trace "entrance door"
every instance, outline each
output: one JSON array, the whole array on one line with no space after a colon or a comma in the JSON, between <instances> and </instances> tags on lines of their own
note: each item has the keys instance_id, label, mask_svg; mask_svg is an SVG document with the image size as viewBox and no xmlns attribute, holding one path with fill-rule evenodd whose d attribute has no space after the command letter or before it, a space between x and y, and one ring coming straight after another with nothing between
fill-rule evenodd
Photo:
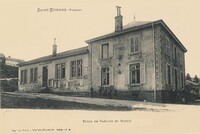
<instances>
[{"instance_id":1,"label":"entrance door","mask_svg":"<svg viewBox=\"0 0 200 134\"><path fill-rule=\"evenodd\" d=\"M42 75L43 80L42 78L43 82L42 83L43 87L47 87L48 85L47 86L48 82L48 69L46 65L44 68L43 66L43 77Z\"/></svg>"}]
</instances>

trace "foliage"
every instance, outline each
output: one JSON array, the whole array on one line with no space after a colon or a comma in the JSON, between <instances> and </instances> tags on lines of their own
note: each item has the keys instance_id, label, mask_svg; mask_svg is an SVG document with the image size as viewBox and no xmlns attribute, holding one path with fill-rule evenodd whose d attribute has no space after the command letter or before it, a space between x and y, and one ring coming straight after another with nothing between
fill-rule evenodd
<instances>
[{"instance_id":1,"label":"foliage","mask_svg":"<svg viewBox=\"0 0 200 134\"><path fill-rule=\"evenodd\" d=\"M195 75L194 80L195 83L199 83L199 79L197 75Z\"/></svg>"},{"instance_id":2,"label":"foliage","mask_svg":"<svg viewBox=\"0 0 200 134\"><path fill-rule=\"evenodd\" d=\"M0 80L1 89L4 91L9 92L13 92L17 90L18 90L18 79L13 79L11 80Z\"/></svg>"},{"instance_id":3,"label":"foliage","mask_svg":"<svg viewBox=\"0 0 200 134\"><path fill-rule=\"evenodd\" d=\"M189 73L187 73L186 78L186 80L190 80L191 82L191 77Z\"/></svg>"}]
</instances>

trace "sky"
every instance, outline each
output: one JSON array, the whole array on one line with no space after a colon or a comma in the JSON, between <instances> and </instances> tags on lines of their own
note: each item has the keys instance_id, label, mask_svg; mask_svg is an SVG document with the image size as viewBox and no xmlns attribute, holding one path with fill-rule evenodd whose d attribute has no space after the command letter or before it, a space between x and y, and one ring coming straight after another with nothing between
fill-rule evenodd
<instances>
[{"instance_id":1,"label":"sky","mask_svg":"<svg viewBox=\"0 0 200 134\"><path fill-rule=\"evenodd\" d=\"M106 34L114 31L114 18L116 15L116 5L121 6L121 10L123 17L123 23L126 24L134 21L134 13L135 15L136 21L153 21L161 19L165 22L182 43L188 50L185 55L186 69L186 73L188 73L192 76L196 75L200 77L200 59L199 61L200 53L199 39L200 23L200 2L197 0L173 0L108 0L57 0L18 0L17 2L14 0L0 0L0 53L3 53L7 56L22 59L26 61L40 57L52 54L52 46L54 43L54 38L56 38L56 43L58 47L58 52L64 51L81 47L88 46L85 42L86 40ZM36 12L40 9L48 9L52 8L57 9L67 9L67 11L46 11ZM75 9L79 11L69 11L69 9Z\"/></svg>"}]
</instances>

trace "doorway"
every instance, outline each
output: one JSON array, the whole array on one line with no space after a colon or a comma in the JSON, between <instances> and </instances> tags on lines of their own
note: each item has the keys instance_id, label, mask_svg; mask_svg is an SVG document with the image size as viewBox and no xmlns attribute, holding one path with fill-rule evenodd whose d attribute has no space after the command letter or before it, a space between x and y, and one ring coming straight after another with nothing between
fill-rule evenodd
<instances>
[{"instance_id":1,"label":"doorway","mask_svg":"<svg viewBox=\"0 0 200 134\"><path fill-rule=\"evenodd\" d=\"M42 81L43 79L42 84L43 87L47 87L48 85L48 70L47 66L44 66L43 69Z\"/></svg>"}]
</instances>

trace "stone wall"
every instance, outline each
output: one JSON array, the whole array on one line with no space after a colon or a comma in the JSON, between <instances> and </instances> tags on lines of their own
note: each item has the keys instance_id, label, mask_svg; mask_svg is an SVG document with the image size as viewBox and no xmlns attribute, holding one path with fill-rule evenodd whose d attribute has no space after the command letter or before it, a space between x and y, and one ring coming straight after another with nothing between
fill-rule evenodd
<instances>
[{"instance_id":1,"label":"stone wall","mask_svg":"<svg viewBox=\"0 0 200 134\"><path fill-rule=\"evenodd\" d=\"M122 34L119 36L112 37L93 42L91 43L89 47L91 48L92 54L92 87L96 90L98 90L101 85L101 68L107 66L111 67L110 78L110 85L114 85L114 89L122 91L135 90L153 90L155 87L155 59L154 55L153 36L153 32L152 27L148 28L139 30L130 32L131 33ZM140 63L142 67L143 65L143 70L141 70L141 83L138 85L130 85L129 78L129 66L133 63ZM136 53L130 53L130 39L136 36L140 39L139 40L140 51ZM109 43L109 58L105 59L101 59L101 45L106 43Z\"/></svg>"},{"instance_id":2,"label":"stone wall","mask_svg":"<svg viewBox=\"0 0 200 134\"><path fill-rule=\"evenodd\" d=\"M162 76L162 80L163 90L182 90L184 88L185 82L185 63L184 52L180 47L176 41L170 36L164 28L161 28L161 36L160 34L161 41L160 45L161 49L161 56ZM171 85L167 84L167 78L166 73L167 75L166 68L167 64L169 64L171 68L171 79L172 83ZM169 40L169 44L170 48L169 54L167 54L166 49L166 38L170 39ZM177 89L175 87L175 74L174 69L176 68L177 70L177 78L178 76L177 83ZM177 60L174 59L174 51L173 49L175 45L177 53L176 55L177 57ZM183 84L182 86L181 79L181 74L182 73ZM181 55L180 53L182 53L182 57Z\"/></svg>"}]
</instances>

